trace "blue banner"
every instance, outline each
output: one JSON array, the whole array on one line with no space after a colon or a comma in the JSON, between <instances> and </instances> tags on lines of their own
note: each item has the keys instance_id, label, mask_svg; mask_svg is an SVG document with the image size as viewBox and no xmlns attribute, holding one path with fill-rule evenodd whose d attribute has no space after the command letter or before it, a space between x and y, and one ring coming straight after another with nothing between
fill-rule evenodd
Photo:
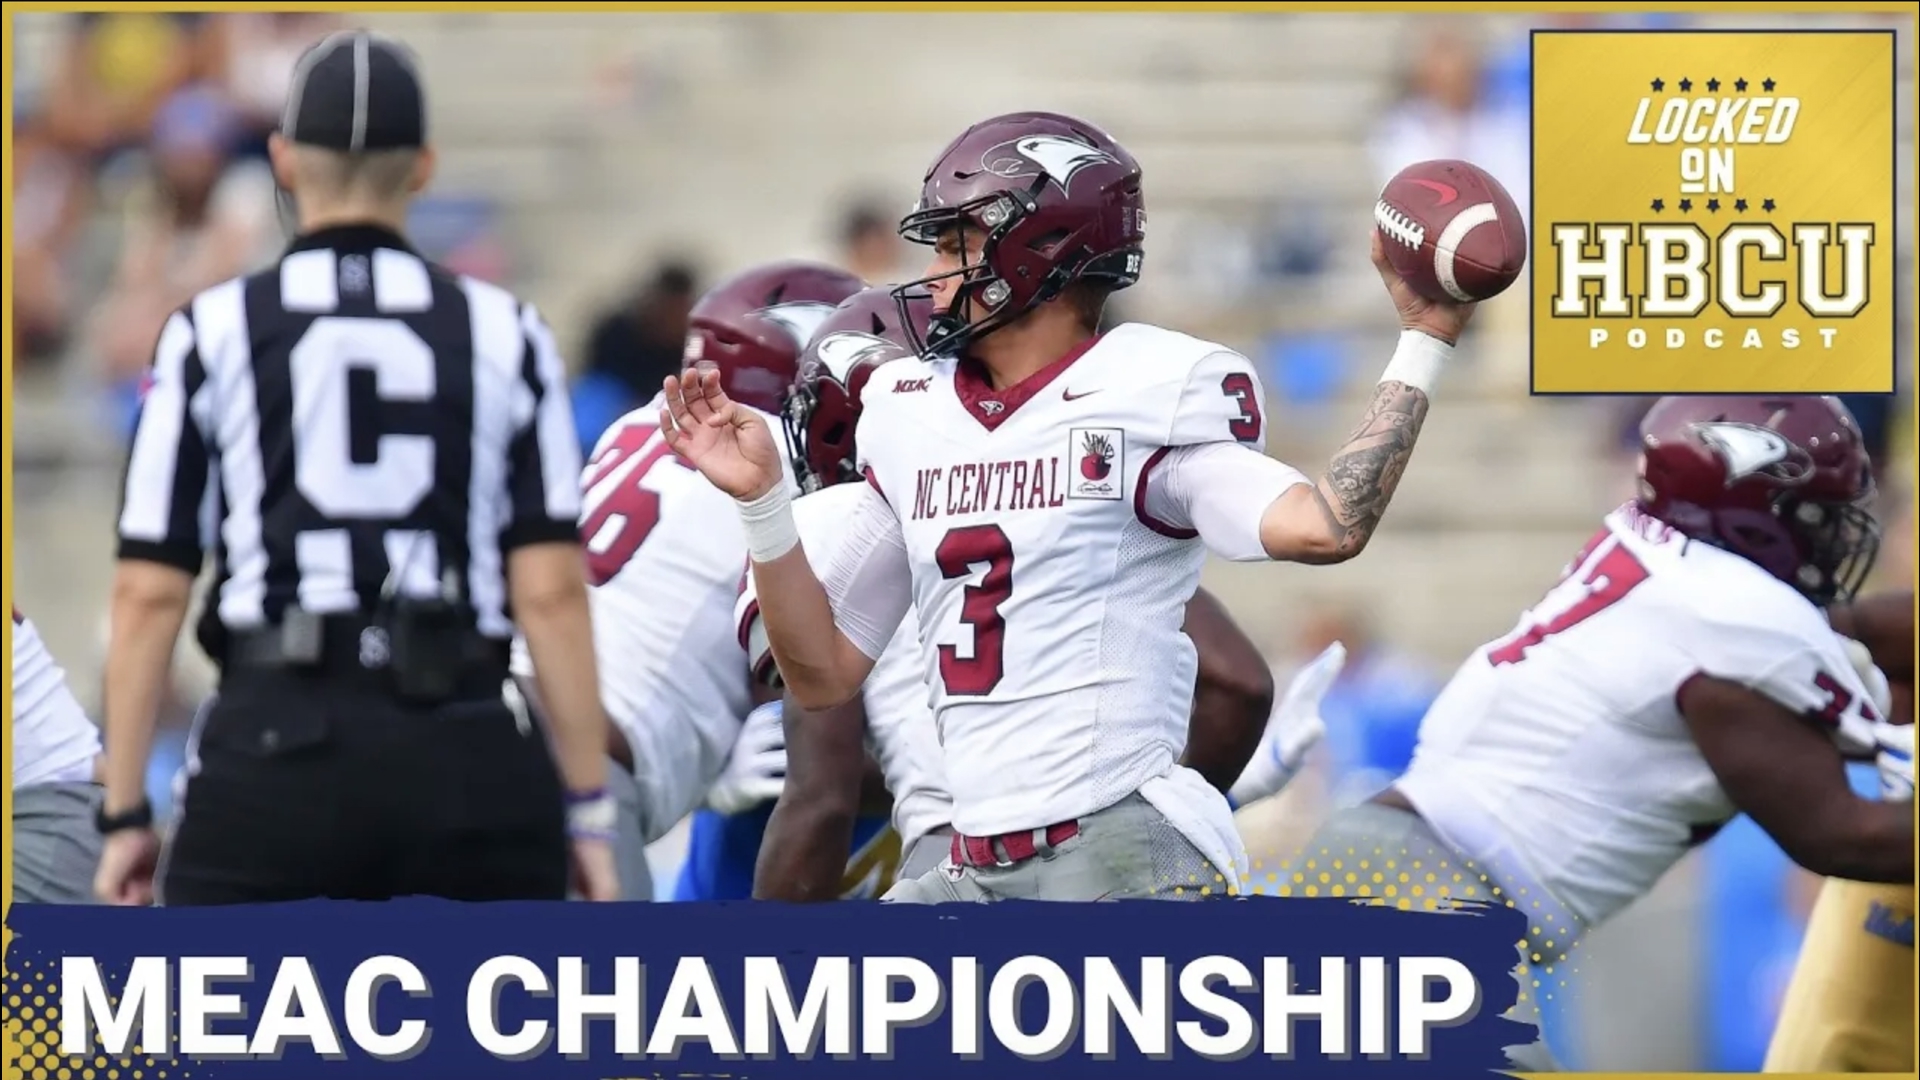
<instances>
[{"instance_id":1,"label":"blue banner","mask_svg":"<svg viewBox=\"0 0 1920 1080\"><path fill-rule=\"evenodd\" d=\"M1337 899L1250 898L1193 903L894 905L854 902L801 906L762 903L469 905L428 899L184 909L13 906L4 989L28 1076L114 1069L149 1080L402 1076L417 1080L684 1078L961 1077L1270 1076L1278 1060L1316 1066L1312 1075L1447 1076L1505 1068L1504 1047L1533 1041L1534 1026L1501 1017L1518 998L1516 942L1527 932L1522 912L1463 901L1430 913Z\"/></svg>"}]
</instances>

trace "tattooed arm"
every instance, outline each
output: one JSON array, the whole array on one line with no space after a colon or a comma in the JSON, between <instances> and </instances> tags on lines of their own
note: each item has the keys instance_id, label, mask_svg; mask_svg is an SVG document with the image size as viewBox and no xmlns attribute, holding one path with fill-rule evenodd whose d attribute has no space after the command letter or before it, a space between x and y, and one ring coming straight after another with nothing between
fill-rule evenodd
<instances>
[{"instance_id":1,"label":"tattooed arm","mask_svg":"<svg viewBox=\"0 0 1920 1080\"><path fill-rule=\"evenodd\" d=\"M1394 357L1385 370L1363 417L1317 481L1264 453L1266 432L1258 374L1244 357L1229 351L1216 352L1195 365L1180 394L1169 445L1147 463L1137 509L1144 523L1166 536L1198 536L1217 556L1234 561L1274 560L1323 565L1351 560L1368 545L1405 472L1429 408L1432 390L1474 306L1436 303L1416 295L1391 268L1375 232L1373 259L1401 316L1402 332Z\"/></svg>"},{"instance_id":2,"label":"tattooed arm","mask_svg":"<svg viewBox=\"0 0 1920 1080\"><path fill-rule=\"evenodd\" d=\"M1146 524L1167 536L1196 535L1218 556L1233 561L1288 561L1312 564L1338 563L1356 556L1367 544L1404 472L1427 407L1427 395L1401 381L1382 381L1366 415L1318 481L1264 453L1257 440L1193 442L1171 447L1148 466L1142 512ZM1188 385L1206 387L1254 379L1250 363L1236 354L1222 352L1201 365ZM1191 436L1196 425L1190 422L1180 434Z\"/></svg>"},{"instance_id":3,"label":"tattooed arm","mask_svg":"<svg viewBox=\"0 0 1920 1080\"><path fill-rule=\"evenodd\" d=\"M1270 505L1261 521L1261 543L1269 558L1320 565L1344 562L1358 555L1369 543L1404 474L1430 405L1426 392L1402 382L1383 380L1376 388L1365 415L1333 457L1317 484L1294 486Z\"/></svg>"},{"instance_id":4,"label":"tattooed arm","mask_svg":"<svg viewBox=\"0 0 1920 1080\"><path fill-rule=\"evenodd\" d=\"M1356 557L1370 542L1406 470L1430 406L1432 391L1476 305L1433 302L1414 292L1393 269L1384 252L1379 232L1373 231L1371 257L1399 314L1402 332L1394 357L1383 373L1364 415L1314 486L1292 488L1271 505L1261 521L1261 544L1272 559L1317 564L1340 563Z\"/></svg>"}]
</instances>

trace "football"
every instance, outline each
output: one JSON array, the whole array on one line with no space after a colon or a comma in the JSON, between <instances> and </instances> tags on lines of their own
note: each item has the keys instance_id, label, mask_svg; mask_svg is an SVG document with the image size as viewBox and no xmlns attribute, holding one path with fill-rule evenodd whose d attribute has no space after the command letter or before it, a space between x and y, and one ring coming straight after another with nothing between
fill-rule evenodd
<instances>
[{"instance_id":1,"label":"football","mask_svg":"<svg viewBox=\"0 0 1920 1080\"><path fill-rule=\"evenodd\" d=\"M1524 269L1528 250L1526 225L1517 206L1501 183L1481 168L1461 160L1434 160L1408 166L1391 179L1380 194L1373 213L1391 264L1412 289L1430 300L1466 303L1489 300L1509 288Z\"/></svg>"}]
</instances>

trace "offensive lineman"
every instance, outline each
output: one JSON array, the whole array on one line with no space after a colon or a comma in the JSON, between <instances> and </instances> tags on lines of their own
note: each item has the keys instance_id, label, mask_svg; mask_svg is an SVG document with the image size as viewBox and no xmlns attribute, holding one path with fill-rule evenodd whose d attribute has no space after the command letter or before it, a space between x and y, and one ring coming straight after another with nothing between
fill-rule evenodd
<instances>
[{"instance_id":1,"label":"offensive lineman","mask_svg":"<svg viewBox=\"0 0 1920 1080\"><path fill-rule=\"evenodd\" d=\"M1306 855L1339 858L1390 850L1436 865L1472 866L1505 896L1532 909L1529 959L1552 964L1589 930L1646 893L1669 868L1741 811L1749 815L1801 866L1832 877L1910 885L1913 879L1912 728L1890 726L1860 670L1820 608L1850 599L1875 560L1879 530L1866 507L1873 493L1869 462L1850 412L1835 398L1674 397L1658 401L1643 422L1639 498L1612 513L1562 579L1509 633L1468 658L1425 716L1408 772L1370 802L1334 815L1307 844ZM1849 787L1844 759L1877 752L1883 776L1905 790L1904 802L1862 800Z\"/></svg>"},{"instance_id":2,"label":"offensive lineman","mask_svg":"<svg viewBox=\"0 0 1920 1080\"><path fill-rule=\"evenodd\" d=\"M778 711L758 711L733 635L732 612L747 552L741 529L726 497L668 451L656 428L659 400L628 413L602 434L582 474L581 535L587 551L595 646L611 726L609 784L619 809L615 849L622 899L651 900L655 893L644 849L705 802L731 813L772 795L755 787L755 749L779 726ZM823 317L864 284L838 267L785 260L749 269L713 287L691 310L686 365L708 365L746 408L776 412L800 350ZM717 814L698 814L689 857L689 873L721 866L727 823ZM516 674L527 684L526 654L516 648ZM744 898L751 881L735 889Z\"/></svg>"},{"instance_id":3,"label":"offensive lineman","mask_svg":"<svg viewBox=\"0 0 1920 1080\"><path fill-rule=\"evenodd\" d=\"M916 648L917 622L909 611L855 700L814 714L787 707L788 784L773 812L756 873L755 898L797 901L832 899L848 849L848 833L860 798L867 743L882 766L904 852L900 876L911 879L936 868L951 849L952 798L945 788L943 757ZM795 503L796 520L811 560L831 560L848 515L860 499L856 432L862 393L879 367L910 353L891 289L875 287L848 300L822 325L802 356L798 376L782 413L793 469L807 495ZM1269 761L1246 769L1274 702L1271 673L1256 648L1203 589L1188 606L1186 632L1196 640L1200 662L1188 763L1223 789L1245 774L1232 793L1247 799L1263 797L1286 783L1316 736L1317 700L1296 702L1306 725L1275 724L1271 734L1291 736L1284 754L1263 746ZM777 673L769 654L751 582L739 601L741 636L756 670ZM910 303L905 315L923 328L930 304Z\"/></svg>"},{"instance_id":4,"label":"offensive lineman","mask_svg":"<svg viewBox=\"0 0 1920 1080\"><path fill-rule=\"evenodd\" d=\"M868 479L840 550L817 577L800 545L780 456L765 418L737 406L709 373L670 378L661 422L675 451L739 501L768 639L792 698L805 709L828 709L855 696L910 609L920 618L924 673L933 695L962 861L898 884L887 898L915 902L1016 898L1191 897L1190 880L1237 891L1248 861L1225 796L1181 764L1197 659L1180 626L1209 548L1227 559L1332 563L1354 558L1370 539L1411 455L1434 386L1473 307L1423 301L1396 276L1374 237L1374 261L1399 312L1404 333L1364 418L1318 484L1265 454L1264 398L1252 363L1226 347L1141 323L1096 331L1106 296L1139 280L1143 227L1139 164L1108 135L1081 121L1049 113L1015 113L976 124L938 155L901 233L936 250L928 275L898 292L925 291L936 307L923 356L886 365L865 394L859 434Z\"/></svg>"}]
</instances>

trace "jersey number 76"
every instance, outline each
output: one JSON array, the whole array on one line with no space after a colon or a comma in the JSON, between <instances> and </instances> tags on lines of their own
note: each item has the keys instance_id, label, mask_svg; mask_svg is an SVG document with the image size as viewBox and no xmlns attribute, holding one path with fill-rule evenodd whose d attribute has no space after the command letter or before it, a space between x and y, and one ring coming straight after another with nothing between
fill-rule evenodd
<instances>
[{"instance_id":1,"label":"jersey number 76","mask_svg":"<svg viewBox=\"0 0 1920 1080\"><path fill-rule=\"evenodd\" d=\"M596 586L604 585L623 569L659 522L662 500L659 492L645 485L652 470L664 463L686 467L658 434L657 425L634 423L623 426L594 456L585 469L582 487L583 518L579 532L586 545L589 580Z\"/></svg>"}]
</instances>

